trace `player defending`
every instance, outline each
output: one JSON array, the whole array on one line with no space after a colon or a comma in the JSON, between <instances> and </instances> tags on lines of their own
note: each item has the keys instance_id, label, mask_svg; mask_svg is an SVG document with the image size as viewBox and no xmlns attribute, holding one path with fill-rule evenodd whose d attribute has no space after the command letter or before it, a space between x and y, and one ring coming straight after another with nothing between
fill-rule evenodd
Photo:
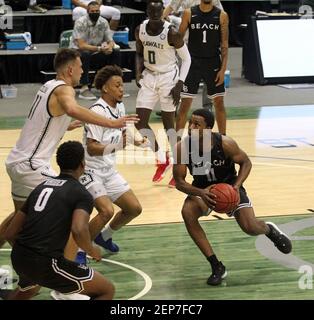
<instances>
[{"instance_id":1,"label":"player defending","mask_svg":"<svg viewBox=\"0 0 314 320\"><path fill-rule=\"evenodd\" d=\"M57 53L54 60L54 68L57 73L56 79L47 82L41 87L37 93L19 138L15 146L10 153L6 161L6 168L12 183L12 194L15 210L9 217L4 220L0 226L0 247L4 242L3 236L8 224L13 217L15 212L19 210L30 193L35 187L48 178L57 175L51 167L50 160L65 132L78 126L77 122L70 123L72 117L86 123L90 123L101 126L117 128L124 127L127 121L136 121L136 116L131 115L112 120L101 116L96 113L78 105L75 99L75 92L73 88L79 84L80 79L82 72L82 65L79 53L75 50L71 49L60 49Z\"/></svg>"},{"instance_id":2,"label":"player defending","mask_svg":"<svg viewBox=\"0 0 314 320\"><path fill-rule=\"evenodd\" d=\"M147 14L149 19L144 21L136 30L136 77L139 88L136 104L136 111L140 119L136 126L138 130L147 129L140 132L147 136L151 143L151 148L155 152L157 163L157 169L152 182L158 182L163 178L165 173L171 166L169 155L160 149L154 133L149 125L149 121L150 115L156 103L160 101L162 119L164 128L168 134L174 129L174 119L176 107L179 103L181 90L190 66L191 60L190 55L181 35L171 26L169 22L162 20L163 10L163 1L153 0L148 2L147 7ZM176 54L183 60L179 72ZM174 186L174 180L172 179L168 186Z\"/></svg>"},{"instance_id":3,"label":"player defending","mask_svg":"<svg viewBox=\"0 0 314 320\"><path fill-rule=\"evenodd\" d=\"M57 162L61 171L59 176L48 179L33 190L23 206L15 215L6 231L6 239L14 243L11 255L12 264L19 277L19 287L8 294L7 299L14 300L22 300L31 299L39 290L41 286L57 290L65 294L80 293L89 296L93 299L102 300L112 299L114 294L114 286L98 272L90 268L65 259L63 255L65 246L71 232L78 245L82 248L93 258L98 261L102 258L99 247L92 245L88 223L93 207L93 198L79 182L78 179L84 172L85 163L84 158L84 149L81 143L74 141L69 141L62 144L57 150Z\"/></svg>"},{"instance_id":4,"label":"player defending","mask_svg":"<svg viewBox=\"0 0 314 320\"><path fill-rule=\"evenodd\" d=\"M203 109L198 109L193 112L189 123L188 136L177 144L177 153L178 157L177 162L173 167L173 173L176 183L176 188L188 195L182 207L182 215L189 234L211 265L212 273L208 279L206 284L213 285L219 285L227 274L225 266L217 258L198 220L201 216L207 216L215 206L215 195L206 187L222 182L231 184L239 193L240 197L240 202L237 208L232 212L226 213L230 216L234 216L241 229L246 233L253 236L264 234L268 237L281 252L287 254L291 252L292 248L291 242L287 236L280 231L276 225L271 222L266 222L256 219L252 205L242 184L247 178L250 172L252 165L250 160L245 152L241 150L235 141L229 137L209 131L214 127L214 116L210 111ZM199 145L199 152L204 157L202 162L197 161L193 161L193 151L196 145ZM193 177L192 185L186 181L187 168ZM203 146L203 142L205 138L205 133L211 135L211 142ZM235 163L241 166L237 174L235 169ZM210 160L206 159L206 154L210 156ZM203 168L203 174L199 171Z\"/></svg>"}]
</instances>

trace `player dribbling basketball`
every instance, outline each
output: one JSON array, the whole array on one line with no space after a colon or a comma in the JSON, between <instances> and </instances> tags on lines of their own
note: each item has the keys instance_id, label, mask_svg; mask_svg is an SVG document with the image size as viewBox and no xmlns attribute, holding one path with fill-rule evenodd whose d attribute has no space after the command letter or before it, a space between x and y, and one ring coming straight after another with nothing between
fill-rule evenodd
<instances>
[{"instance_id":1,"label":"player dribbling basketball","mask_svg":"<svg viewBox=\"0 0 314 320\"><path fill-rule=\"evenodd\" d=\"M173 168L173 175L176 182L176 188L188 195L182 207L182 215L187 229L192 239L207 259L211 265L212 273L207 281L207 285L219 285L227 274L226 269L222 262L218 260L198 220L201 216L208 215L215 206L215 196L207 187L213 184L220 183L226 183L230 184L239 192L240 198L239 204L234 211L227 213L230 216L234 216L241 229L246 233L253 236L264 234L268 237L281 252L287 254L291 252L292 248L291 242L287 236L281 232L275 224L256 219L252 205L242 184L249 175L252 165L250 160L245 152L241 150L235 141L231 138L209 130L213 128L214 124L214 116L210 111L203 109L198 109L193 112L189 123L189 135L177 144L177 148L176 152L177 158ZM192 185L186 181L187 168L193 177ZM195 151L199 145L199 152L202 157L202 161L196 161ZM237 174L235 169L235 163L241 166ZM209 143L202 143L207 139Z\"/></svg>"}]
</instances>

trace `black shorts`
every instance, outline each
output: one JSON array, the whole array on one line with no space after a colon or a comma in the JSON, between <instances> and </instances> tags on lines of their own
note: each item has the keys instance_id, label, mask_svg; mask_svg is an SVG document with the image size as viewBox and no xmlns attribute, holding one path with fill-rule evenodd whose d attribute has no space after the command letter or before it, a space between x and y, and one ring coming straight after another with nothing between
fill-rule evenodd
<instances>
[{"instance_id":1,"label":"black shorts","mask_svg":"<svg viewBox=\"0 0 314 320\"><path fill-rule=\"evenodd\" d=\"M193 97L197 94L200 82L203 80L205 84L206 82L208 95L210 98L214 98L218 96L225 96L225 90L224 83L216 87L215 79L219 70L220 70L221 64L220 57L217 57L208 59L191 57L192 60L190 68L184 84L183 89L181 96L184 98Z\"/></svg>"},{"instance_id":2,"label":"black shorts","mask_svg":"<svg viewBox=\"0 0 314 320\"><path fill-rule=\"evenodd\" d=\"M66 259L62 256L58 258L53 258L40 255L27 248L15 243L13 247L11 255L12 263L14 269L19 277L19 286L21 291L26 291L37 285L49 288L65 294L75 293L79 293L84 290L83 283L92 279L94 274L94 270L88 267Z\"/></svg>"}]
</instances>

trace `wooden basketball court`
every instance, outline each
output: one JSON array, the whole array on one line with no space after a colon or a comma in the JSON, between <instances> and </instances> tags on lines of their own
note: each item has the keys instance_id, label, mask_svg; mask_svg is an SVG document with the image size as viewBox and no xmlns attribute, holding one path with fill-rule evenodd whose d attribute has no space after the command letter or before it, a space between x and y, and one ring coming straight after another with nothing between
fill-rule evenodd
<instances>
[{"instance_id":1,"label":"wooden basketball court","mask_svg":"<svg viewBox=\"0 0 314 320\"><path fill-rule=\"evenodd\" d=\"M312 181L309 177L314 174L314 132L310 126L314 119L314 108L310 108L313 113L312 119L307 113L304 117L294 118L290 117L276 118L263 117L255 119L240 119L228 121L228 134L236 140L240 146L251 158L253 165L251 173L245 184L248 194L255 207L256 216L301 214L314 207L312 199L308 192L312 187ZM151 180L155 169L153 163L153 153L149 150L127 147L126 151L118 153L118 170L130 184L142 204L143 212L132 224L144 224L182 221L180 211L185 195L174 189L168 188L167 185L171 177L170 171L160 183L154 185ZM5 171L5 165L0 167L0 192L1 196L0 207L0 221L13 209L10 193L10 181ZM0 155L0 160L3 164L8 153L14 145L18 137L19 130L1 130ZM82 130L78 129L65 134L63 141L71 139L81 141L82 137ZM164 148L166 148L166 139L160 123L154 123L153 128L159 133ZM57 166L53 158L53 165L57 171ZM267 107L269 114L272 107Z\"/></svg>"}]
</instances>

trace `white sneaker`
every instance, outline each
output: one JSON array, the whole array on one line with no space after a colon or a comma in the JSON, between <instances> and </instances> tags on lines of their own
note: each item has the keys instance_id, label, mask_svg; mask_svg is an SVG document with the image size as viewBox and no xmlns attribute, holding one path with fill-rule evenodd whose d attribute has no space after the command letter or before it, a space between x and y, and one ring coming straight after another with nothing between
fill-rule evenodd
<instances>
[{"instance_id":1,"label":"white sneaker","mask_svg":"<svg viewBox=\"0 0 314 320\"><path fill-rule=\"evenodd\" d=\"M9 270L8 270L1 268L0 269L0 278L4 277L8 277L10 273Z\"/></svg>"},{"instance_id":2,"label":"white sneaker","mask_svg":"<svg viewBox=\"0 0 314 320\"><path fill-rule=\"evenodd\" d=\"M50 293L51 297L55 300L90 300L90 297L86 295L76 293L70 294L63 294L57 291L53 290Z\"/></svg>"}]
</instances>

